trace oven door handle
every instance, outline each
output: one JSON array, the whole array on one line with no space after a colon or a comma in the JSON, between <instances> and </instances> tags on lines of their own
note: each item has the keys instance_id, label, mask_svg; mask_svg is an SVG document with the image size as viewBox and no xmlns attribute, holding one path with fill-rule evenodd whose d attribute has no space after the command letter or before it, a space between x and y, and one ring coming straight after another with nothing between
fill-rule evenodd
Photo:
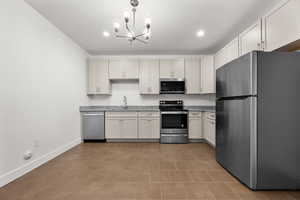
<instances>
[{"instance_id":1,"label":"oven door handle","mask_svg":"<svg viewBox=\"0 0 300 200\"><path fill-rule=\"evenodd\" d=\"M161 134L161 136L165 136L178 137L182 137L182 136L186 137L189 135L187 134Z\"/></svg>"},{"instance_id":2,"label":"oven door handle","mask_svg":"<svg viewBox=\"0 0 300 200\"><path fill-rule=\"evenodd\" d=\"M188 111L161 111L161 114L188 114Z\"/></svg>"}]
</instances>

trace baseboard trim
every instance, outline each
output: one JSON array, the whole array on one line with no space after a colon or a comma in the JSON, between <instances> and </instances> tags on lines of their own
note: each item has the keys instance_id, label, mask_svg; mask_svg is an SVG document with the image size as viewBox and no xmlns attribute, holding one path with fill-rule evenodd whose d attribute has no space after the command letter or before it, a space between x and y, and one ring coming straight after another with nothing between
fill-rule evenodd
<instances>
[{"instance_id":1,"label":"baseboard trim","mask_svg":"<svg viewBox=\"0 0 300 200\"><path fill-rule=\"evenodd\" d=\"M79 138L67 144L60 147L59 147L53 151L42 156L16 169L12 170L1 176L0 177L0 188L17 179L36 168L44 164L58 156L74 147L78 145L82 142L81 138Z\"/></svg>"},{"instance_id":2,"label":"baseboard trim","mask_svg":"<svg viewBox=\"0 0 300 200\"><path fill-rule=\"evenodd\" d=\"M206 140L204 139L189 139L189 142L192 143L206 143Z\"/></svg>"},{"instance_id":3,"label":"baseboard trim","mask_svg":"<svg viewBox=\"0 0 300 200\"><path fill-rule=\"evenodd\" d=\"M211 147L215 148L215 145L206 139L204 139L204 142L211 146Z\"/></svg>"}]
</instances>

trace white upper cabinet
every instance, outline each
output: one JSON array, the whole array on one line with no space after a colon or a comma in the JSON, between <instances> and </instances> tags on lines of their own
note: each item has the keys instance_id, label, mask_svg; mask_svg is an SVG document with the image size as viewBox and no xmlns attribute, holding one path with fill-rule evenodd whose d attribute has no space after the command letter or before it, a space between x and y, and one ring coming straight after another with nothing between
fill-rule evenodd
<instances>
[{"instance_id":1,"label":"white upper cabinet","mask_svg":"<svg viewBox=\"0 0 300 200\"><path fill-rule=\"evenodd\" d=\"M225 64L232 61L233 60L239 57L239 39L238 37L236 38L229 43L226 47L227 55L226 59L226 63Z\"/></svg>"},{"instance_id":2,"label":"white upper cabinet","mask_svg":"<svg viewBox=\"0 0 300 200\"><path fill-rule=\"evenodd\" d=\"M262 37L262 27L261 20L258 20L257 22L242 33L240 34L239 39L240 55L243 55L255 50L263 50L262 44L263 46Z\"/></svg>"},{"instance_id":3,"label":"white upper cabinet","mask_svg":"<svg viewBox=\"0 0 300 200\"><path fill-rule=\"evenodd\" d=\"M222 49L215 54L215 68L217 69L221 67L231 61L239 57L239 38L237 37L228 44Z\"/></svg>"},{"instance_id":4,"label":"white upper cabinet","mask_svg":"<svg viewBox=\"0 0 300 200\"><path fill-rule=\"evenodd\" d=\"M214 93L216 92L216 88L215 79L216 73L214 65L214 57L212 56L203 56L201 59L201 93L205 94Z\"/></svg>"},{"instance_id":5,"label":"white upper cabinet","mask_svg":"<svg viewBox=\"0 0 300 200\"><path fill-rule=\"evenodd\" d=\"M215 68L217 69L221 67L225 62L226 57L224 49L219 50L215 55L214 58Z\"/></svg>"},{"instance_id":6,"label":"white upper cabinet","mask_svg":"<svg viewBox=\"0 0 300 200\"><path fill-rule=\"evenodd\" d=\"M186 94L200 94L201 92L201 60L202 59L194 57L196 58L186 58L185 61L185 78L186 90Z\"/></svg>"},{"instance_id":7,"label":"white upper cabinet","mask_svg":"<svg viewBox=\"0 0 300 200\"><path fill-rule=\"evenodd\" d=\"M145 60L147 59L143 60L140 60L139 78L139 82L140 94L159 94L159 60L151 59Z\"/></svg>"},{"instance_id":8,"label":"white upper cabinet","mask_svg":"<svg viewBox=\"0 0 300 200\"><path fill-rule=\"evenodd\" d=\"M182 79L185 77L184 74L184 59L179 58L181 59L160 59L160 78L164 79L164 78L168 79L169 78L175 78Z\"/></svg>"},{"instance_id":9,"label":"white upper cabinet","mask_svg":"<svg viewBox=\"0 0 300 200\"><path fill-rule=\"evenodd\" d=\"M265 49L267 51L272 51L279 48L284 46L292 42L296 41L300 39L300 25L299 21L300 15L300 0L289 0L279 6L264 17L266 46Z\"/></svg>"},{"instance_id":10,"label":"white upper cabinet","mask_svg":"<svg viewBox=\"0 0 300 200\"><path fill-rule=\"evenodd\" d=\"M108 60L89 60L88 65L88 92L86 92L90 95L99 94L110 94L111 92L111 84L109 80L109 64Z\"/></svg>"},{"instance_id":11,"label":"white upper cabinet","mask_svg":"<svg viewBox=\"0 0 300 200\"><path fill-rule=\"evenodd\" d=\"M139 61L136 59L111 59L109 63L109 78L112 79L138 79L139 77Z\"/></svg>"}]
</instances>

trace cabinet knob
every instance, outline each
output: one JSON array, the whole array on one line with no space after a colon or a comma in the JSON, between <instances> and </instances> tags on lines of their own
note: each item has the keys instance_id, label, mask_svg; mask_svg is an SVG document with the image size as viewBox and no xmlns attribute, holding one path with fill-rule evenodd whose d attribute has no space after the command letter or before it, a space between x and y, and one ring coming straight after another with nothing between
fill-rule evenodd
<instances>
[{"instance_id":1,"label":"cabinet knob","mask_svg":"<svg viewBox=\"0 0 300 200\"><path fill-rule=\"evenodd\" d=\"M261 43L258 43L257 46L259 50L261 47Z\"/></svg>"}]
</instances>

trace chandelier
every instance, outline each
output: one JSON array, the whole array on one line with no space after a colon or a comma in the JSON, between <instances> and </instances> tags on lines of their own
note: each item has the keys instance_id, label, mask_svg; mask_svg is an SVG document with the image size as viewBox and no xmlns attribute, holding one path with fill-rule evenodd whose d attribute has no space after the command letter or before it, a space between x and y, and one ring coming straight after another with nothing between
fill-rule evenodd
<instances>
[{"instance_id":1,"label":"chandelier","mask_svg":"<svg viewBox=\"0 0 300 200\"><path fill-rule=\"evenodd\" d=\"M150 31L151 23L151 19L146 17L145 22L145 28L142 33L137 33L136 30L136 13L139 2L138 0L130 0L130 3L132 7L132 22L130 26L130 12L126 11L124 13L124 22L125 22L124 26L124 30L120 33L120 24L116 22L114 24L114 34L116 38L122 38L127 39L132 45L132 42L137 41L142 43L147 44L150 38L151 34L151 29Z\"/></svg>"}]
</instances>

